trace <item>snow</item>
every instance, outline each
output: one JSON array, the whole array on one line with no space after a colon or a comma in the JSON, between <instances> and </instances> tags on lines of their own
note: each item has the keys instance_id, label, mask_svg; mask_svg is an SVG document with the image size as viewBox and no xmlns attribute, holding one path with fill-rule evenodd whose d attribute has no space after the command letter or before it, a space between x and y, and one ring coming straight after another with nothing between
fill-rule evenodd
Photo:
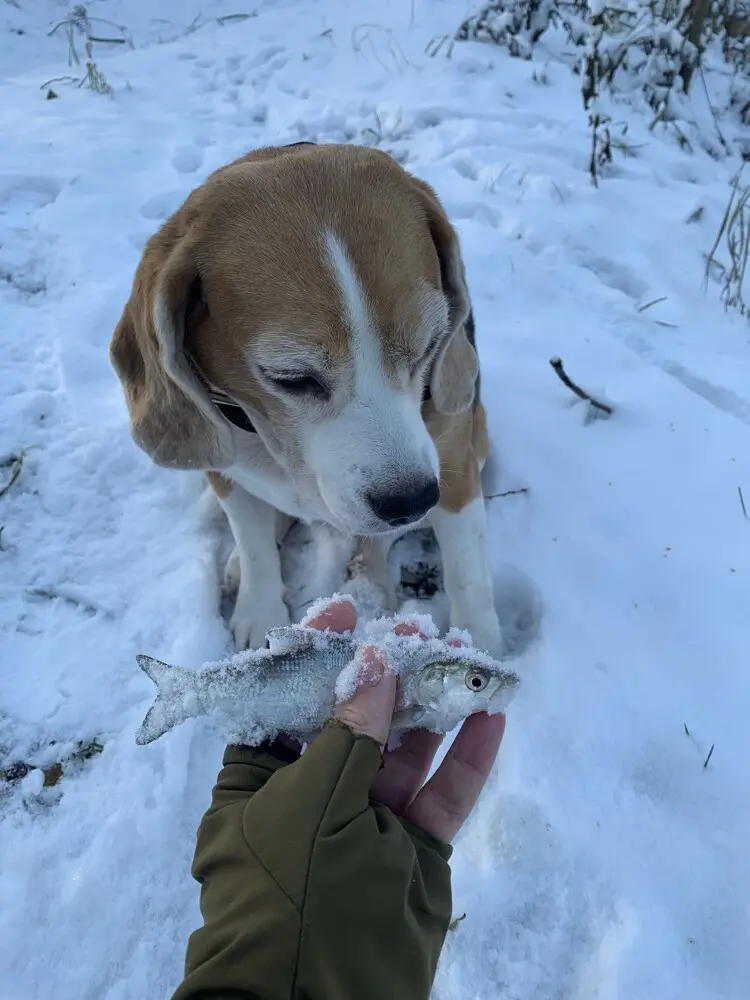
<instances>
[{"instance_id":1,"label":"snow","mask_svg":"<svg viewBox=\"0 0 750 1000\"><path fill-rule=\"evenodd\" d=\"M548 49L526 62L485 44L461 43L428 57L426 43L453 30L475 5L459 0L260 1L248 20L215 21L243 7L206 1L196 23L179 0L102 0L89 11L127 27L134 45L96 46L94 55L115 93L107 97L60 82L49 101L42 83L70 72L64 35L47 33L68 9L61 1L0 4L0 462L26 450L18 479L0 500L0 766L70 761L77 742L101 741L102 751L65 764L61 780L44 788L39 769L0 785L0 992L1 1000L167 1000L179 980L187 935L199 923L198 888L189 876L195 833L221 762L222 743L197 719L145 749L133 742L153 689L134 661L138 652L190 667L231 651L219 581L230 546L226 527L204 498L201 477L157 470L134 445L106 350L146 237L208 172L257 145L306 139L378 143L436 188L460 232L474 304L493 457L486 493L526 490L488 501L489 538L500 612L514 642L522 685L511 708L500 760L478 807L458 839L452 861L456 916L467 915L449 934L433 992L437 1000L739 1000L750 995L750 870L748 605L750 561L750 433L748 320L724 311L715 282L703 285L704 262L724 212L737 161L683 150L673 130L648 130L649 117L625 105L616 110L627 146L594 189L587 174L590 140L576 76ZM611 418L593 421L548 365L558 354L575 381L614 404ZM298 532L285 559L300 581L306 549ZM421 558L418 539L406 540L395 553L407 561ZM445 613L441 595L404 608Z\"/></svg>"}]
</instances>

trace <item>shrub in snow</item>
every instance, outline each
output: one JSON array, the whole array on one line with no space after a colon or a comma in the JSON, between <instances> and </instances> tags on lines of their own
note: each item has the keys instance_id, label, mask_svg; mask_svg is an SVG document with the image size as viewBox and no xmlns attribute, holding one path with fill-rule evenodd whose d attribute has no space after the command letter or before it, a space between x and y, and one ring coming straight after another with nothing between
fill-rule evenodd
<instances>
[{"instance_id":1,"label":"shrub in snow","mask_svg":"<svg viewBox=\"0 0 750 1000\"><path fill-rule=\"evenodd\" d=\"M744 125L750 124L750 0L488 0L459 26L456 41L478 40L505 46L513 57L531 59L535 45L545 34L556 35L575 52L574 71L581 76L581 94L591 130L589 172L595 185L601 168L612 161L611 118L602 105L602 92L619 99L636 96L645 100L654 113L651 129L658 123L669 123L682 147L691 146L679 123L691 123L701 144L716 156L729 150L719 125L719 114L731 109ZM750 256L750 185L742 182L742 170L733 181L731 197L707 265L706 278L713 274L721 283L724 305L750 316L750 308L743 294ZM705 129L695 125L695 107L690 105L691 90L700 77L710 106L711 120ZM716 78L724 82L721 108L708 96L703 68L717 69ZM750 162L750 142L746 134L736 140L742 158Z\"/></svg>"},{"instance_id":2,"label":"shrub in snow","mask_svg":"<svg viewBox=\"0 0 750 1000\"><path fill-rule=\"evenodd\" d=\"M707 52L717 56L733 73L731 102L745 122L750 121L750 0L668 0L522 0L489 0L461 24L455 36L459 41L478 40L506 46L512 56L530 59L534 45L551 29L562 31L567 44L583 51L575 69L581 73L584 105L589 110L601 87L618 94L641 92L655 112L655 121L685 118L685 99Z\"/></svg>"},{"instance_id":3,"label":"shrub in snow","mask_svg":"<svg viewBox=\"0 0 750 1000\"><path fill-rule=\"evenodd\" d=\"M559 0L491 0L482 6L478 12L465 20L460 26L456 35L457 40L483 40L506 45L511 55L527 59L531 57L533 46L550 27L562 25L578 45L582 44L585 38L586 3L582 0L573 0L569 3L564 3Z\"/></svg>"}]
</instances>

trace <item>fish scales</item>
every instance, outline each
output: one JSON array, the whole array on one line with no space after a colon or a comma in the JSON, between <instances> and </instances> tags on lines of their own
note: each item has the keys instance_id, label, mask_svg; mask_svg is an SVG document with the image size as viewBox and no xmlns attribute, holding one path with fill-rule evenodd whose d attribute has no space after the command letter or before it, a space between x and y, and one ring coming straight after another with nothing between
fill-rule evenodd
<instances>
[{"instance_id":1,"label":"fish scales","mask_svg":"<svg viewBox=\"0 0 750 1000\"><path fill-rule=\"evenodd\" d=\"M158 694L135 738L138 744L148 744L191 717L210 716L219 727L226 741L254 745L283 733L305 741L320 730L333 713L337 701L351 694L356 683L357 654L366 640L354 636L320 631L301 624L271 630L268 635L269 649L242 652L228 660L206 663L194 671L172 666L147 656L137 656L137 662L157 687ZM446 733L474 711L503 711L519 682L517 675L473 646L456 647L434 637L425 640L415 635L397 636L391 631L376 640L386 653L389 671L400 675L399 695L392 729L397 732L419 727Z\"/></svg>"}]
</instances>

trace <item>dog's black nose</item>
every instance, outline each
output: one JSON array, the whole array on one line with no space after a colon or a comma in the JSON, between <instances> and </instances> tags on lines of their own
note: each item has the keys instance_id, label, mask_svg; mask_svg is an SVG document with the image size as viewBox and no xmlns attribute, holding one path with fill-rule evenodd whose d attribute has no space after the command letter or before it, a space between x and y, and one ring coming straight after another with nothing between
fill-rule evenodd
<instances>
[{"instance_id":1,"label":"dog's black nose","mask_svg":"<svg viewBox=\"0 0 750 1000\"><path fill-rule=\"evenodd\" d=\"M366 498L371 508L378 518L393 527L406 525L419 520L433 507L438 503L440 496L439 486L436 477L428 480L423 480L407 489L394 491L367 493Z\"/></svg>"}]
</instances>

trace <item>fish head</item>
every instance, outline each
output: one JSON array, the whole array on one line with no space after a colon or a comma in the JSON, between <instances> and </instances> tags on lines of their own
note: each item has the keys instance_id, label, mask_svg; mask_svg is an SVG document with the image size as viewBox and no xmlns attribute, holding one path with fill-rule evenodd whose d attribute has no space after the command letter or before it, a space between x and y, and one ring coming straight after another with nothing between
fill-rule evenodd
<instances>
[{"instance_id":1,"label":"fish head","mask_svg":"<svg viewBox=\"0 0 750 1000\"><path fill-rule=\"evenodd\" d=\"M455 654L442 654L424 666L411 684L404 684L393 720L393 730L420 728L442 733L449 732L470 715L481 712L492 714L504 711L511 700L520 682L519 676L488 656L472 650L470 655L457 650Z\"/></svg>"}]
</instances>

